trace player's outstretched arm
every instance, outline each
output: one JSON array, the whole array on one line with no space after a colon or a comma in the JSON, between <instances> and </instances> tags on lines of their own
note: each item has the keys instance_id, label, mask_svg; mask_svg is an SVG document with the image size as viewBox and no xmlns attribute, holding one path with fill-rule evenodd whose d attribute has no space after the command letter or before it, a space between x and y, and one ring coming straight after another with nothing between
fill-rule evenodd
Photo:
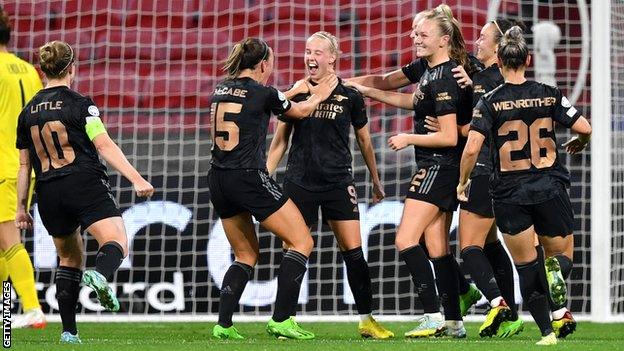
<instances>
[{"instance_id":1,"label":"player's outstretched arm","mask_svg":"<svg viewBox=\"0 0 624 351\"><path fill-rule=\"evenodd\" d=\"M267 161L267 169L270 175L273 175L277 168L287 149L288 149L290 136L292 129L292 124L280 121L279 121L273 138L270 147L268 154Z\"/></svg>"},{"instance_id":2,"label":"player's outstretched arm","mask_svg":"<svg viewBox=\"0 0 624 351\"><path fill-rule=\"evenodd\" d=\"M363 86L374 88L382 90L395 90L406 86L411 84L410 80L406 77L401 68L392 72L382 75L368 75L359 77L355 77L344 80L347 82L351 82L359 84Z\"/></svg>"},{"instance_id":3,"label":"player's outstretched arm","mask_svg":"<svg viewBox=\"0 0 624 351\"><path fill-rule=\"evenodd\" d=\"M438 118L440 130L438 131L427 134L408 134L402 133L389 138L388 143L389 147L396 151L400 150L410 145L414 145L423 147L434 148L451 147L457 145L458 135L455 112L447 115L439 116Z\"/></svg>"},{"instance_id":4,"label":"player's outstretched arm","mask_svg":"<svg viewBox=\"0 0 624 351\"><path fill-rule=\"evenodd\" d=\"M396 107L410 110L414 110L413 99L413 94L409 94L382 90L365 86L357 83L351 82L346 82L345 85L356 89L363 95L370 98Z\"/></svg>"},{"instance_id":5,"label":"player's outstretched arm","mask_svg":"<svg viewBox=\"0 0 624 351\"><path fill-rule=\"evenodd\" d=\"M592 130L591 126L585 117L582 116L577 119L577 121L572 125L571 130L579 134L568 141L561 146L565 147L567 152L571 154L575 154L583 150L586 146L590 140L591 136Z\"/></svg>"},{"instance_id":6,"label":"player's outstretched arm","mask_svg":"<svg viewBox=\"0 0 624 351\"><path fill-rule=\"evenodd\" d=\"M28 197L32 168L30 160L29 149L21 149L19 152L19 168L17 176L17 208L15 222L16 226L20 229L32 229L33 220L31 216L28 212Z\"/></svg>"},{"instance_id":7,"label":"player's outstretched arm","mask_svg":"<svg viewBox=\"0 0 624 351\"><path fill-rule=\"evenodd\" d=\"M153 186L142 177L138 172L128 161L124 154L109 136L107 133L101 133L95 137L92 141L98 152L106 161L109 164L132 183L138 196L143 197L149 197L153 194L154 190Z\"/></svg>"},{"instance_id":8,"label":"player's outstretched arm","mask_svg":"<svg viewBox=\"0 0 624 351\"><path fill-rule=\"evenodd\" d=\"M331 74L321 79L315 87L309 86L309 88L311 95L306 101L298 102L291 102L291 107L285 114L286 116L299 119L307 117L314 111L321 102L327 99L336 87L338 83L337 77L333 74Z\"/></svg>"},{"instance_id":9,"label":"player's outstretched arm","mask_svg":"<svg viewBox=\"0 0 624 351\"><path fill-rule=\"evenodd\" d=\"M386 196L378 174L376 160L371 140L368 124L356 130L356 139L363 157L371 176L373 183L373 203L378 203Z\"/></svg>"}]
</instances>

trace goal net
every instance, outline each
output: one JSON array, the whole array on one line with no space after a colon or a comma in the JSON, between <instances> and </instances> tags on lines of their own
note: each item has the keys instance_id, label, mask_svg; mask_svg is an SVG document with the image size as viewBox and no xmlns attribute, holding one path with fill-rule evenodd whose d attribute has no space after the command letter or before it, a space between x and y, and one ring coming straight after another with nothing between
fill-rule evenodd
<instances>
[{"instance_id":1,"label":"goal net","mask_svg":"<svg viewBox=\"0 0 624 351\"><path fill-rule=\"evenodd\" d=\"M52 40L65 40L76 48L78 72L73 88L93 98L103 114L109 133L136 167L157 189L151 201L136 199L128 182L113 171L109 175L126 223L131 250L115 277L115 287L122 306L119 315L166 317L171 316L215 316L218 310L219 288L224 275L233 258L218 217L210 204L206 178L210 151L209 98L215 83L224 78L220 66L234 43L248 36L264 37L276 52L276 69L269 83L283 90L305 75L303 57L306 37L321 29L337 35L342 53L337 67L340 77L389 72L413 61L414 51L409 34L414 13L436 6L440 1L316 0L308 1L222 0L183 0L163 1L141 0L103 0L35 1L4 1L4 7L14 21L14 31L9 50L34 63L38 46ZM394 246L395 228L399 224L405 187L415 169L412 151L395 152L386 147L388 136L412 130L411 113L368 101L369 124L387 199L377 206L371 203L370 177L353 139L354 171L359 199L363 245L370 266L376 311L379 315L408 316L422 312L409 276ZM557 84L584 115L591 115L588 77L589 23L585 1L507 1L457 0L448 2L460 24L470 51L486 19L500 16L521 19L529 27L528 38L533 50L538 49L528 76ZM314 316L357 315L340 254L332 233L324 226L313 227L315 246L299 300L300 314ZM589 314L590 273L590 153L563 158L572 175L571 199L576 216L574 269L570 281L570 307L574 313ZM260 259L241 301L240 314L261 317L270 313L275 297L276 273L282 255L281 242L259 227ZM34 233L26 233L26 247L32 252L40 300L46 313L57 313L53 279L57 260L52 242L38 219ZM82 315L106 316L86 287L80 297ZM86 235L87 267L93 267L97 243ZM453 252L459 255L455 228L450 238ZM284 162L278 172L278 181L283 181ZM267 143L276 125L273 118ZM560 130L560 139L568 136L566 131Z\"/></svg>"}]
</instances>

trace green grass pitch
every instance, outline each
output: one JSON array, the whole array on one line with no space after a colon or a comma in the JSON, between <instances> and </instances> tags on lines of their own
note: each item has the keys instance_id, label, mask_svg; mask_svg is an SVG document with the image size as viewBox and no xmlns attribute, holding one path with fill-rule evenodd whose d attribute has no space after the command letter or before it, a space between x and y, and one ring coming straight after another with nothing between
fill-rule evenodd
<instances>
[{"instance_id":1,"label":"green grass pitch","mask_svg":"<svg viewBox=\"0 0 624 351\"><path fill-rule=\"evenodd\" d=\"M531 322L526 323L524 332L509 339L482 339L478 337L478 323L467 323L468 338L461 340L443 338L424 340L407 340L402 336L404 332L415 326L415 323L383 323L398 335L392 340L381 341L373 340L364 340L358 337L356 323L338 322L340 323L301 323L304 327L316 333L316 340L308 341L278 340L271 337L264 331L265 323L238 323L237 328L248 339L241 341L219 341L211 338L212 323L79 323L79 331L83 345L62 345L58 343L61 327L59 323L52 323L44 330L12 330L12 349L19 350L147 350L239 350L247 351L267 350L329 350L336 351L375 350L430 350L434 351L455 350L493 350L500 351L523 350L534 350L539 348L533 344L539 339L539 333L535 324ZM621 350L624 346L624 324L601 324L580 322L576 332L555 346L545 348L549 350Z\"/></svg>"}]
</instances>

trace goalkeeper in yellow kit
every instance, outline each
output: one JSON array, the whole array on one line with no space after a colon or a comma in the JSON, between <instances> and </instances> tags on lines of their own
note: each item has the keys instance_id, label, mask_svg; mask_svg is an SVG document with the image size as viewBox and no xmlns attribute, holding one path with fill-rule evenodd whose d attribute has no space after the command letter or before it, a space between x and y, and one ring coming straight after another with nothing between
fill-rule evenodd
<instances>
[{"instance_id":1,"label":"goalkeeper in yellow kit","mask_svg":"<svg viewBox=\"0 0 624 351\"><path fill-rule=\"evenodd\" d=\"M18 153L16 146L16 135L18 116L25 105L42 87L41 79L34 67L8 51L7 46L10 38L11 28L8 16L0 6L0 280L5 281L10 277L14 287L22 303L24 314L16 317L12 322L12 328L44 328L46 324L45 318L40 306L35 285L33 268L29 255L21 242L20 232L14 222L16 214L17 196L16 189L19 164Z\"/></svg>"}]
</instances>

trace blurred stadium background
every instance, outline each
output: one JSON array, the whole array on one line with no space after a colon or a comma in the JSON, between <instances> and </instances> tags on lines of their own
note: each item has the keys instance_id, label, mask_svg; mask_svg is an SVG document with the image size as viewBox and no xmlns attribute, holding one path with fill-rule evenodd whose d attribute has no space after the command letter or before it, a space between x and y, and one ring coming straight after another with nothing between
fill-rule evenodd
<instances>
[{"instance_id":1,"label":"blurred stadium background","mask_svg":"<svg viewBox=\"0 0 624 351\"><path fill-rule=\"evenodd\" d=\"M221 226L210 204L206 179L211 145L209 116L210 96L214 85L224 77L220 68L234 42L251 35L266 39L276 52L276 69L269 83L283 90L304 75L303 53L307 36L321 29L337 35L342 52L337 69L341 77L393 71L415 58L409 32L415 13L438 5L441 1L313 0L309 1L221 0L99 0L37 1L3 1L3 5L12 19L14 32L9 49L34 64L38 47L51 40L65 40L76 49L78 74L73 88L95 99L110 133L136 167L158 188L150 202L135 199L128 182L111 172L111 180L130 235L131 252L115 278L123 311L114 316L101 312L92 294L84 290L80 300L83 319L179 320L216 319L220 283L232 257ZM562 156L571 171L571 197L576 216L574 269L570 281L570 308L576 315L594 320L621 319L624 313L623 281L624 274L622 113L624 70L624 6L620 0L587 1L531 0L447 0L460 24L470 51L485 21L498 16L522 19L528 28L527 36L535 55L529 76L558 86L594 125L594 141L589 151L577 156ZM371 206L369 180L363 160L353 142L354 166L362 217L362 233L370 265L377 313L391 319L404 319L421 311L408 275L394 247L394 231L400 217L403 190L415 167L411 151L394 152L385 146L388 136L412 130L412 114L368 101L369 122L387 198L382 204ZM338 250L327 227L319 227L315 234L316 245L299 301L301 314L307 318L325 320L357 317ZM261 255L254 277L243 295L241 313L251 319L263 319L269 312L275 296L275 272L282 253L280 240L259 228ZM33 232L25 234L27 248L32 254L44 312L55 314L53 273L57 263L54 248L40 221ZM96 241L87 236L86 250L92 254L97 251ZM451 233L452 249L457 249L455 230ZM95 265L93 254L86 266ZM559 139L569 136L561 129Z\"/></svg>"}]
</instances>

